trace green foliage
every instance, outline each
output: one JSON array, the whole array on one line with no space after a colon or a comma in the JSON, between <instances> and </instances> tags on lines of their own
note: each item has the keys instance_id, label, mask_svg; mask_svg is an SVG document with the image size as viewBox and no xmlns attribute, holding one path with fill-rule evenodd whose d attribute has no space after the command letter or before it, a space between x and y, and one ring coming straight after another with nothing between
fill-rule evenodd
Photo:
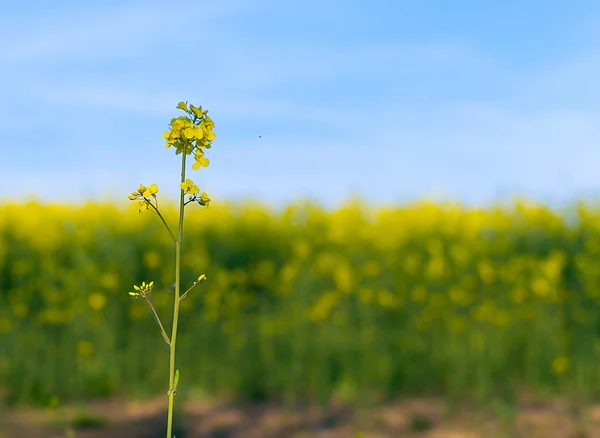
<instances>
[{"instance_id":1,"label":"green foliage","mask_svg":"<svg viewBox=\"0 0 600 438\"><path fill-rule=\"evenodd\" d=\"M71 425L74 429L100 429L106 427L107 423L106 419L95 415L87 410L79 409L75 414L72 420Z\"/></svg>"},{"instance_id":2,"label":"green foliage","mask_svg":"<svg viewBox=\"0 0 600 438\"><path fill-rule=\"evenodd\" d=\"M433 427L432 421L429 417L419 414L412 414L410 424L410 429L415 432L423 432L428 430Z\"/></svg>"},{"instance_id":3,"label":"green foliage","mask_svg":"<svg viewBox=\"0 0 600 438\"><path fill-rule=\"evenodd\" d=\"M352 204L331 213L312 205L292 205L279 214L258 206L215 206L200 215L188 214L182 261L182 285L194 284L200 271L208 273L202 285L181 302L178 366L186 383L177 392L195 390L224 396L306 398L323 401L336 394L360 400L434 391L469 397L501 396L523 387L596 397L600 383L600 211L585 207L559 214L542 205L515 204L512 208L484 210L426 204L374 211ZM168 316L172 308L174 263L171 238L156 217L136 214L137 206L122 209L112 205L44 205L33 202L25 204L6 203L0 207L0 390L6 390L11 401L45 402L54 395L66 400L122 394L148 395L164 392L169 352L146 305L127 296L132 284L153 279L152 300L159 314ZM160 203L165 219L171 222L178 216L174 206Z\"/></svg>"}]
</instances>

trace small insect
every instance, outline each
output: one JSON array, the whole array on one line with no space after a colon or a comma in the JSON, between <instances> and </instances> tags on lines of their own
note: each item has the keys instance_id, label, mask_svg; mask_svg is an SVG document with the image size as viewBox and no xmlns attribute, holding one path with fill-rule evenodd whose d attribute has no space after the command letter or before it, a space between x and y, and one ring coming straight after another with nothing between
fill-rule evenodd
<instances>
[{"instance_id":1,"label":"small insect","mask_svg":"<svg viewBox=\"0 0 600 438\"><path fill-rule=\"evenodd\" d=\"M259 135L258 139L259 137L259 139L263 137Z\"/></svg>"}]
</instances>

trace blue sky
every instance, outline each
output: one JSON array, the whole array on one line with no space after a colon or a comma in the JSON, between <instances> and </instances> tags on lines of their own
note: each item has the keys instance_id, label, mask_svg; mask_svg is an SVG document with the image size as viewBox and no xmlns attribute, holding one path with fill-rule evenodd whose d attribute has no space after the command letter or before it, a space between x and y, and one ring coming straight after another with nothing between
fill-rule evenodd
<instances>
[{"instance_id":1,"label":"blue sky","mask_svg":"<svg viewBox=\"0 0 600 438\"><path fill-rule=\"evenodd\" d=\"M553 203L596 194L600 185L600 1L507 0L502 2L427 0L397 1L251 1L224 0L208 2L147 2L108 1L3 2L0 11L0 199L23 199L32 196L49 200L122 199L140 183L157 182L163 193L176 197L179 158L164 148L161 136L181 99L210 110L218 137L208 155L212 166L193 176L215 201L254 198L277 206L301 198L335 206L355 194L374 203L397 203L424 198L459 200L473 205L519 195Z\"/></svg>"}]
</instances>

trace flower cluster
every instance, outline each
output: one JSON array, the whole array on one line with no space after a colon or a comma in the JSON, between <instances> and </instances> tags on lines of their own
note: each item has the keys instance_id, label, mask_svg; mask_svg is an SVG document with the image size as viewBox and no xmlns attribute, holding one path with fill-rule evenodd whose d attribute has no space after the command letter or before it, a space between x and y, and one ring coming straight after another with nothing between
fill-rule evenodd
<instances>
[{"instance_id":1,"label":"flower cluster","mask_svg":"<svg viewBox=\"0 0 600 438\"><path fill-rule=\"evenodd\" d=\"M135 200L141 198L145 198L151 196L156 197L156 193L158 193L158 188L157 184L152 184L148 187L145 186L141 184L140 185L137 191L131 193L129 197L130 200Z\"/></svg>"},{"instance_id":2,"label":"flower cluster","mask_svg":"<svg viewBox=\"0 0 600 438\"><path fill-rule=\"evenodd\" d=\"M131 200L137 200L139 212L147 210L151 204L149 199L146 199L151 196L156 199L156 194L159 190L157 184L151 184L148 188L140 183L138 190L130 193L132 194L127 197Z\"/></svg>"},{"instance_id":3,"label":"flower cluster","mask_svg":"<svg viewBox=\"0 0 600 438\"><path fill-rule=\"evenodd\" d=\"M172 119L170 126L170 130L164 133L162 137L166 139L166 148L175 147L177 155L184 152L188 155L194 154L195 163L191 166L195 171L202 167L207 167L210 161L205 156L204 149L210 149L211 143L216 137L213 131L214 123L211 118L207 115L208 111L190 104L188 109L188 102L180 102L176 107L186 112L188 116L182 116Z\"/></svg>"},{"instance_id":4,"label":"flower cluster","mask_svg":"<svg viewBox=\"0 0 600 438\"><path fill-rule=\"evenodd\" d=\"M209 203L210 203L210 199L207 193L203 192L199 194L199 187L189 178L185 181L180 184L181 189L184 191L186 195L190 195L190 197L186 203L194 202L198 202L199 205L208 207Z\"/></svg>"},{"instance_id":5,"label":"flower cluster","mask_svg":"<svg viewBox=\"0 0 600 438\"><path fill-rule=\"evenodd\" d=\"M130 291L129 295L135 298L141 298L139 297L146 299L148 295L151 291L154 284L154 282L152 281L148 283L142 282L140 286L134 285L133 288L134 288L136 292Z\"/></svg>"}]
</instances>

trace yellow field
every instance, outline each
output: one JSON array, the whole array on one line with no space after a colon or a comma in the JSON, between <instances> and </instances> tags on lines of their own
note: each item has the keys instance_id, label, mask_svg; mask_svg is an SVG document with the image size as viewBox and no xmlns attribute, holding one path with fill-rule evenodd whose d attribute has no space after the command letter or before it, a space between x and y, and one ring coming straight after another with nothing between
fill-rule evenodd
<instances>
[{"instance_id":1,"label":"yellow field","mask_svg":"<svg viewBox=\"0 0 600 438\"><path fill-rule=\"evenodd\" d=\"M183 268L184 287L204 272L209 279L182 301L178 356L185 389L251 398L286 397L373 399L411 393L436 392L459 396L509 395L521 387L595 397L600 386L600 211L580 206L559 214L542 205L516 204L506 208L470 209L459 206L422 203L404 207L372 209L354 203L333 212L305 204L290 205L282 213L252 204L190 209L185 224ZM170 324L174 262L173 244L159 221L150 215L108 204L78 206L6 203L0 206L0 390L11 400L45 402L52 396L79 398L117 394L141 395L164 391L168 352L145 303L127 296L133 284L153 280L156 284L152 299L165 323ZM174 207L165 216L174 222Z\"/></svg>"}]
</instances>

